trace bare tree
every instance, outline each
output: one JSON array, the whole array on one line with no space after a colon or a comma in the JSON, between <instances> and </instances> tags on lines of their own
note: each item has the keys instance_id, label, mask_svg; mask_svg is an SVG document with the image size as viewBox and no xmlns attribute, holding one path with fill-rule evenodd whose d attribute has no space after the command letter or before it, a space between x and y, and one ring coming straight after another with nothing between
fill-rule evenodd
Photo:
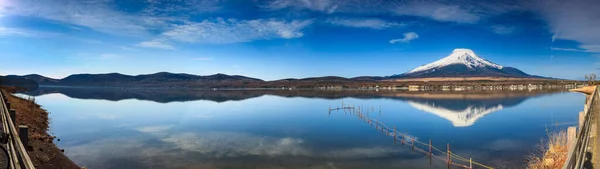
<instances>
[{"instance_id":1,"label":"bare tree","mask_svg":"<svg viewBox=\"0 0 600 169\"><path fill-rule=\"evenodd\" d=\"M595 73L592 73L588 75L585 75L586 80L588 85L595 85L597 82L596 78L597 78Z\"/></svg>"}]
</instances>

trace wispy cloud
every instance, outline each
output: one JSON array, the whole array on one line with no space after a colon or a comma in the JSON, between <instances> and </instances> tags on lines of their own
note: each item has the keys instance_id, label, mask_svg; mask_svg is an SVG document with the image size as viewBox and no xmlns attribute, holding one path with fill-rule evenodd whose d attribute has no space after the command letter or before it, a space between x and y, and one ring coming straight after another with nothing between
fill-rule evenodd
<instances>
[{"instance_id":1,"label":"wispy cloud","mask_svg":"<svg viewBox=\"0 0 600 169\"><path fill-rule=\"evenodd\" d=\"M381 29L398 26L403 26L404 24L393 22L388 21L376 18L332 18L325 21L328 23L335 25L345 26L347 27L364 28Z\"/></svg>"},{"instance_id":2,"label":"wispy cloud","mask_svg":"<svg viewBox=\"0 0 600 169\"><path fill-rule=\"evenodd\" d=\"M600 45L581 45L577 48L562 48L556 47L550 48L553 50L558 51L562 51L579 52L583 52L596 53L600 53Z\"/></svg>"},{"instance_id":3,"label":"wispy cloud","mask_svg":"<svg viewBox=\"0 0 600 169\"><path fill-rule=\"evenodd\" d=\"M104 54L100 54L100 58L103 59L110 59L119 57L119 55L110 53L106 53Z\"/></svg>"},{"instance_id":4,"label":"wispy cloud","mask_svg":"<svg viewBox=\"0 0 600 169\"><path fill-rule=\"evenodd\" d=\"M35 36L33 35L35 34L30 31L23 29L16 28L0 27L0 36Z\"/></svg>"},{"instance_id":5,"label":"wispy cloud","mask_svg":"<svg viewBox=\"0 0 600 169\"><path fill-rule=\"evenodd\" d=\"M193 58L193 60L202 61L210 61L214 59L210 57L195 57L197 58Z\"/></svg>"},{"instance_id":6,"label":"wispy cloud","mask_svg":"<svg viewBox=\"0 0 600 169\"><path fill-rule=\"evenodd\" d=\"M417 33L413 32L406 32L408 33L403 33L404 37L399 39L393 39L389 41L389 43L394 44L398 42L405 43L407 43L415 39L419 38L419 35Z\"/></svg>"},{"instance_id":7,"label":"wispy cloud","mask_svg":"<svg viewBox=\"0 0 600 169\"><path fill-rule=\"evenodd\" d=\"M597 32L600 30L600 21L597 16L600 16L600 10L597 10L598 6L598 1L592 0L583 0L574 2L563 0L559 0L555 1L540 1L529 5L532 11L537 13L547 22L550 27L549 32L554 33L553 39L572 40L581 43L579 47L585 49L586 52L600 52L600 33Z\"/></svg>"},{"instance_id":8,"label":"wispy cloud","mask_svg":"<svg viewBox=\"0 0 600 169\"><path fill-rule=\"evenodd\" d=\"M481 17L463 6L451 4L445 4L437 2L429 1L417 1L412 3L404 4L400 5L395 11L396 14L401 15L416 16L428 18L439 21L451 22L464 23L473 23L479 21Z\"/></svg>"},{"instance_id":9,"label":"wispy cloud","mask_svg":"<svg viewBox=\"0 0 600 169\"><path fill-rule=\"evenodd\" d=\"M307 9L315 11L319 11L327 13L331 13L335 12L337 8L337 4L330 0L274 0L269 2L261 7L271 10L294 9L298 10Z\"/></svg>"},{"instance_id":10,"label":"wispy cloud","mask_svg":"<svg viewBox=\"0 0 600 169\"><path fill-rule=\"evenodd\" d=\"M163 49L172 50L176 50L176 48L170 44L167 43L166 40L162 39L153 39L153 40L141 42L138 44L136 45L140 47L153 48Z\"/></svg>"},{"instance_id":11,"label":"wispy cloud","mask_svg":"<svg viewBox=\"0 0 600 169\"><path fill-rule=\"evenodd\" d=\"M96 0L82 1L60 0L52 1L23 0L14 1L3 11L7 15L17 15L38 17L91 28L98 31L115 34L137 35L146 33L146 30L140 21L140 17L126 14L122 12L115 10L109 1L100 1Z\"/></svg>"},{"instance_id":12,"label":"wispy cloud","mask_svg":"<svg viewBox=\"0 0 600 169\"><path fill-rule=\"evenodd\" d=\"M126 46L113 46L121 50L128 50L126 51L136 50L134 48Z\"/></svg>"},{"instance_id":13,"label":"wispy cloud","mask_svg":"<svg viewBox=\"0 0 600 169\"><path fill-rule=\"evenodd\" d=\"M182 0L176 1L154 0L148 0L148 5L143 11L144 13L154 15L170 15L183 14L185 15L202 13L213 12L219 11L222 7L222 2L225 0Z\"/></svg>"},{"instance_id":14,"label":"wispy cloud","mask_svg":"<svg viewBox=\"0 0 600 169\"><path fill-rule=\"evenodd\" d=\"M515 31L516 28L514 26L500 25L494 25L489 28L495 33L504 35L511 34Z\"/></svg>"},{"instance_id":15,"label":"wispy cloud","mask_svg":"<svg viewBox=\"0 0 600 169\"><path fill-rule=\"evenodd\" d=\"M564 51L579 52L584 52L584 51L583 49L567 48L560 48L554 47L550 49L553 49L551 50L558 51Z\"/></svg>"},{"instance_id":16,"label":"wispy cloud","mask_svg":"<svg viewBox=\"0 0 600 169\"><path fill-rule=\"evenodd\" d=\"M161 35L169 39L185 42L214 43L219 44L230 43L247 42L257 40L276 39L280 38L287 39L299 38L305 35L301 30L312 23L312 21L308 20L281 21L273 19L242 20L217 18L213 20L205 20L201 22L188 22L185 24L176 26L171 30L165 32Z\"/></svg>"}]
</instances>

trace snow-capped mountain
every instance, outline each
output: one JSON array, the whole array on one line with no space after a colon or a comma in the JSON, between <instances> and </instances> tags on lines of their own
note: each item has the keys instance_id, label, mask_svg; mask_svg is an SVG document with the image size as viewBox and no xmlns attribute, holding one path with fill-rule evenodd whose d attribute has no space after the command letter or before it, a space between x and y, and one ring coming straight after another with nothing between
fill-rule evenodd
<instances>
[{"instance_id":1,"label":"snow-capped mountain","mask_svg":"<svg viewBox=\"0 0 600 169\"><path fill-rule=\"evenodd\" d=\"M478 56L471 49L454 49L452 53L446 57L431 63L420 66L403 74L397 75L393 75L392 77L402 78L403 77L413 78L418 77L534 77L515 68L503 66L492 62Z\"/></svg>"}]
</instances>

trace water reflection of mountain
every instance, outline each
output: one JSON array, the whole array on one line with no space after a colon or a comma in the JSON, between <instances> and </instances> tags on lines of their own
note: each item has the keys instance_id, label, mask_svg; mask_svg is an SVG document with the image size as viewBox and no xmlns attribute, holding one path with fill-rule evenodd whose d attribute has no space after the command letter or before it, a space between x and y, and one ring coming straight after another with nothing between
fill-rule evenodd
<instances>
[{"instance_id":1,"label":"water reflection of mountain","mask_svg":"<svg viewBox=\"0 0 600 169\"><path fill-rule=\"evenodd\" d=\"M489 95L486 97L474 97L478 94L451 94L455 97L448 97L445 98L441 96L437 98L432 98L433 96L426 98L405 97L400 99L407 101L413 107L422 111L428 112L451 121L455 127L464 127L473 125L477 120L489 114L503 109L504 108L515 106L521 103L532 96L530 95L514 95L510 96L506 95ZM444 95L448 96L448 94Z\"/></svg>"},{"instance_id":2,"label":"water reflection of mountain","mask_svg":"<svg viewBox=\"0 0 600 169\"><path fill-rule=\"evenodd\" d=\"M346 90L341 91L303 90L219 90L215 91L211 90L184 90L162 89L133 89L111 88L79 88L57 87L41 87L36 90L32 91L23 92L23 94L34 96L56 93L62 94L72 98L83 99L93 99L115 101L128 99L147 100L161 103L191 101L200 100L206 100L218 102L242 100L258 97L265 95L273 95L283 97L296 97L330 99L337 99L350 97L363 99L382 98L394 99L406 101L413 104L428 105L435 108L443 108L455 111L465 110L470 105L476 105L476 107L492 107L497 105L510 106L518 104L528 97L565 91L565 90L536 91L496 92L431 92L383 91Z\"/></svg>"}]
</instances>

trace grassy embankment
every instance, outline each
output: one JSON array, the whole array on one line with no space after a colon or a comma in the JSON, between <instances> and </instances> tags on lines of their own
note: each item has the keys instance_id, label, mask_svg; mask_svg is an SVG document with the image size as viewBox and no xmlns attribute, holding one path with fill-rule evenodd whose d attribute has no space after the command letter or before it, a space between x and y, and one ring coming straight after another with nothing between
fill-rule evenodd
<instances>
[{"instance_id":1,"label":"grassy embankment","mask_svg":"<svg viewBox=\"0 0 600 169\"><path fill-rule=\"evenodd\" d=\"M548 133L548 140L543 142L538 145L532 153L527 159L527 168L532 169L561 169L566 160L568 155L567 134L566 130L561 130L557 132Z\"/></svg>"},{"instance_id":2,"label":"grassy embankment","mask_svg":"<svg viewBox=\"0 0 600 169\"><path fill-rule=\"evenodd\" d=\"M560 169L564 164L568 156L567 132L563 129L556 132L548 133L548 141L542 142L527 159L527 168L536 169ZM570 90L573 92L578 92L586 94L586 107L591 98L591 96L596 88L596 86L586 86L586 87Z\"/></svg>"},{"instance_id":3,"label":"grassy embankment","mask_svg":"<svg viewBox=\"0 0 600 169\"><path fill-rule=\"evenodd\" d=\"M59 149L54 143L55 138L48 133L49 127L49 113L36 103L34 98L26 99L20 98L10 94L6 96L11 104L11 109L16 109L16 125L26 125L29 129L29 147L27 147L28 153L36 168L41 169L57 169L61 168L70 169L76 169L80 168L65 155L63 150ZM7 88L3 87L2 89L4 93L8 93L7 90L10 92L14 92L15 88Z\"/></svg>"}]
</instances>

